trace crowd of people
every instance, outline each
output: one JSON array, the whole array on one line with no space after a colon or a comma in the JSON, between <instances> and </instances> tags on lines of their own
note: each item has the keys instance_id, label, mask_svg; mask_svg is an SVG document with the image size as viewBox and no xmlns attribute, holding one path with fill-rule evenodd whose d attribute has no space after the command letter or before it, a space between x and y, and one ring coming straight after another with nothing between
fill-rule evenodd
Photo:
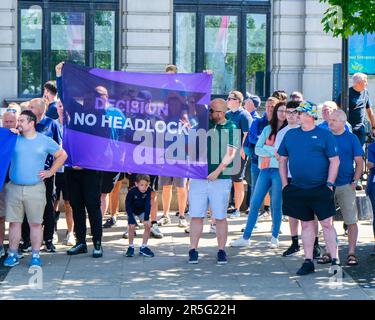
<instances>
[{"instance_id":1,"label":"crowd of people","mask_svg":"<svg viewBox=\"0 0 375 320\"><path fill-rule=\"evenodd\" d=\"M2 125L18 135L6 181L0 195L0 257L7 255L3 266L15 267L25 252L31 252L30 265L41 266L40 251L43 243L45 252L55 253L57 223L60 216L59 203L62 195L67 230L64 243L69 246L68 255L87 254L86 214L89 218L93 247L92 256L97 259L103 255L103 228L116 227L119 208L119 195L123 181L128 178L129 187L125 203L128 226L123 236L129 242L125 255L132 258L135 253L134 240L139 222L144 224L142 243L138 254L148 257L155 257L148 245L149 237L164 238L160 228L171 223L170 214L173 186L177 189L179 226L190 236L189 263L199 263L198 244L202 233L204 220L209 214L211 221L210 231L216 233L218 245L217 264L227 264L226 248L228 233L228 217L235 220L241 216L241 208L246 207L247 220L242 236L229 242L231 247L250 247L252 235L259 217L269 211L272 218L272 227L269 248L278 248L281 223L287 218L290 227L291 245L282 253L285 258L300 251L299 228L301 223L301 235L305 259L297 274L304 275L314 272L314 259L321 264L339 265L337 235L333 221L338 206L348 232L348 250L346 264L354 267L359 263L356 253L358 212L356 204L356 190L361 189L364 166L364 146L366 139L365 117L366 113L375 133L375 120L367 88L367 76L359 73L353 76L353 85L350 89L348 117L340 108L339 101L326 101L321 106L323 121L318 124L318 105L305 100L301 92L293 92L290 96L283 90L276 91L266 101L264 115L259 115L261 100L257 95L232 90L226 100L218 98L212 100L209 106L209 130L215 133L207 142L208 175L206 179L190 179L178 177L165 177L143 174L101 171L63 165L67 158L62 141L63 126L62 63L56 65L56 84L51 80L44 85L44 95L19 105L10 103L2 117ZM368 145L368 176L366 191L375 209L375 143ZM191 129L195 119L187 100L186 122ZM4 247L5 221L9 222L9 248L6 254ZM319 242L319 223L322 228L326 249L323 255ZM96 87L97 93L103 100L108 99L108 91L103 87ZM158 219L158 192L161 188L163 213ZM169 64L165 72L176 73L178 68ZM191 219L189 226L186 216L188 212ZM237 156L238 165L233 165ZM248 194L245 200L245 186ZM375 247L371 254L375 255Z\"/></svg>"}]
</instances>

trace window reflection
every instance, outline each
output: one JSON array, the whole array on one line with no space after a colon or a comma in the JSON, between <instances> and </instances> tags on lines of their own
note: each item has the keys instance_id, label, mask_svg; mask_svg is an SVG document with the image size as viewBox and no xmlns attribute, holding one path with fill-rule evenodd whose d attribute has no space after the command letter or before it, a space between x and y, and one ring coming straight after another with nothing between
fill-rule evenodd
<instances>
[{"instance_id":1,"label":"window reflection","mask_svg":"<svg viewBox=\"0 0 375 320\"><path fill-rule=\"evenodd\" d=\"M254 93L260 96L265 96L266 63L266 36L267 30L266 15L262 14L247 14L247 45L246 68L246 85L247 91Z\"/></svg>"},{"instance_id":2,"label":"window reflection","mask_svg":"<svg viewBox=\"0 0 375 320\"><path fill-rule=\"evenodd\" d=\"M237 20L237 16L205 16L205 54L204 58L205 64L205 69L209 69L213 71L213 75L212 94L225 94L237 86L237 46L238 40L237 31L238 25Z\"/></svg>"},{"instance_id":3,"label":"window reflection","mask_svg":"<svg viewBox=\"0 0 375 320\"><path fill-rule=\"evenodd\" d=\"M62 61L69 61L84 65L85 63L85 12L51 12L51 62L50 67L51 75L54 74L55 65Z\"/></svg>"},{"instance_id":4,"label":"window reflection","mask_svg":"<svg viewBox=\"0 0 375 320\"><path fill-rule=\"evenodd\" d=\"M94 48L95 52L94 59L94 63L95 67L114 70L115 66L115 11L97 11L95 15L95 41Z\"/></svg>"},{"instance_id":5,"label":"window reflection","mask_svg":"<svg viewBox=\"0 0 375 320\"><path fill-rule=\"evenodd\" d=\"M176 13L176 64L180 73L191 73L195 72L195 63L196 47L195 43L196 35L196 13Z\"/></svg>"},{"instance_id":6,"label":"window reflection","mask_svg":"<svg viewBox=\"0 0 375 320\"><path fill-rule=\"evenodd\" d=\"M39 95L42 93L41 84L41 63L42 57L41 53L42 45L42 9L35 6L30 9L22 9L20 17L21 21L21 63L20 90L23 95Z\"/></svg>"}]
</instances>

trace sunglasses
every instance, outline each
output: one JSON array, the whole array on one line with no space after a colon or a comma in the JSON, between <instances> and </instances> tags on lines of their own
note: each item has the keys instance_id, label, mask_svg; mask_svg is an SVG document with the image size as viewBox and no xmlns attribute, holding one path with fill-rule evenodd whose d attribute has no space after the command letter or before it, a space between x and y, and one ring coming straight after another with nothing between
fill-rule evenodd
<instances>
[{"instance_id":1,"label":"sunglasses","mask_svg":"<svg viewBox=\"0 0 375 320\"><path fill-rule=\"evenodd\" d=\"M209 110L209 111L211 114L216 112L217 113L224 112L222 111L216 111L212 109Z\"/></svg>"},{"instance_id":2,"label":"sunglasses","mask_svg":"<svg viewBox=\"0 0 375 320\"><path fill-rule=\"evenodd\" d=\"M286 111L286 114L289 115L297 115L298 111Z\"/></svg>"},{"instance_id":3,"label":"sunglasses","mask_svg":"<svg viewBox=\"0 0 375 320\"><path fill-rule=\"evenodd\" d=\"M228 96L227 101L235 100L239 100L239 99L231 97L229 97Z\"/></svg>"},{"instance_id":4,"label":"sunglasses","mask_svg":"<svg viewBox=\"0 0 375 320\"><path fill-rule=\"evenodd\" d=\"M17 113L17 110L12 108L8 108L7 107L6 112Z\"/></svg>"}]
</instances>

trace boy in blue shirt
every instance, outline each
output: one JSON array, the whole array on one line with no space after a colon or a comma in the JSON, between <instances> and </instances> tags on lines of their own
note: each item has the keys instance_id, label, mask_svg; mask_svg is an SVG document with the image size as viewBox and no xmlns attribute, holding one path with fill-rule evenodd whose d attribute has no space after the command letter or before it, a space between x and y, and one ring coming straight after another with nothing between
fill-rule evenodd
<instances>
[{"instance_id":1,"label":"boy in blue shirt","mask_svg":"<svg viewBox=\"0 0 375 320\"><path fill-rule=\"evenodd\" d=\"M136 178L135 186L129 190L127 195L125 204L128 217L128 232L129 246L127 251L125 255L127 257L134 257L134 245L133 241L135 232L136 222L135 215L143 222L144 226L143 242L141 248L140 246L139 254L148 257L154 257L154 253L147 247L147 243L150 235L151 225L149 218L150 218L151 202L151 197L150 178L148 175L138 174Z\"/></svg>"}]
</instances>

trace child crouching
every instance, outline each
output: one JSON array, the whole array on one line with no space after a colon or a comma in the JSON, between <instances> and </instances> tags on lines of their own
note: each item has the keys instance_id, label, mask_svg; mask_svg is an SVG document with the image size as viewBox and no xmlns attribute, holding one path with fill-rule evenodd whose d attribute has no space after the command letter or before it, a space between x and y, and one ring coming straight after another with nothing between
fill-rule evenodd
<instances>
[{"instance_id":1,"label":"child crouching","mask_svg":"<svg viewBox=\"0 0 375 320\"><path fill-rule=\"evenodd\" d=\"M154 257L154 253L147 247L147 243L150 235L151 224L149 220L150 215L151 203L151 188L149 187L150 181L150 176L142 174L137 174L136 179L135 186L129 190L127 195L125 204L128 217L128 234L129 246L127 251L125 255L127 257L134 257L134 243L133 243L135 231L136 223L135 217L137 216L142 221L144 225L143 242L141 248L140 246L139 254L148 257Z\"/></svg>"}]
</instances>

